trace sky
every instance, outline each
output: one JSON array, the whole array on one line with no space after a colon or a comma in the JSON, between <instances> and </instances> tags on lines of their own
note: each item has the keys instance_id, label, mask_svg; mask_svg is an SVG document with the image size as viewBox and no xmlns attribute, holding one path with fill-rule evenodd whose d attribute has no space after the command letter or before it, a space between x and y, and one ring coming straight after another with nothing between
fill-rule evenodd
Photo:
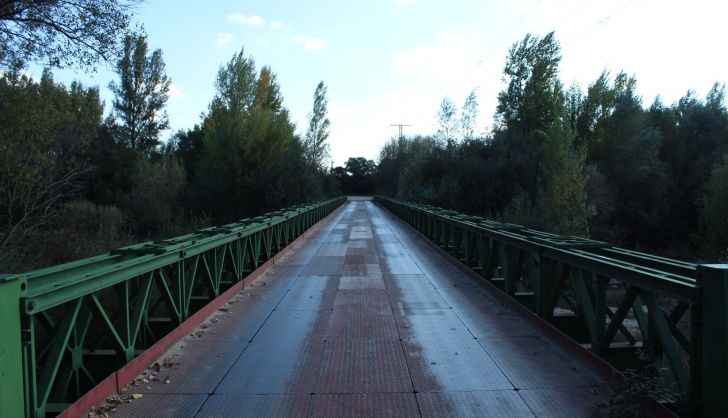
<instances>
[{"instance_id":1,"label":"sky","mask_svg":"<svg viewBox=\"0 0 728 418\"><path fill-rule=\"evenodd\" d=\"M529 33L542 36L553 30L563 50L559 77L567 87L575 82L585 90L605 69L614 74L622 70L637 76L637 89L647 106L659 95L664 103L671 104L693 89L703 98L715 81L728 82L728 56L726 52L728 3L719 1L625 0L381 0L359 1L325 0L236 0L149 0L136 7L134 20L146 29L150 49L162 49L167 74L173 82L167 107L171 128L163 137L199 123L214 94L214 82L218 68L243 48L259 67L268 64L277 75L284 101L300 134L305 132L316 86L321 79L328 87L328 116L331 122L330 143L333 164L342 166L347 158L362 156L376 161L383 144L398 133L393 124L406 124L404 135L431 134L437 130L436 117L440 102L447 96L460 107L470 91L476 89L479 103L479 128L484 131L492 126L497 94L504 86L501 75L509 47ZM56 81L80 80L87 86L99 85L108 112L113 97L106 86L116 77L108 64L101 64L95 73L73 70L54 71Z\"/></svg>"}]
</instances>

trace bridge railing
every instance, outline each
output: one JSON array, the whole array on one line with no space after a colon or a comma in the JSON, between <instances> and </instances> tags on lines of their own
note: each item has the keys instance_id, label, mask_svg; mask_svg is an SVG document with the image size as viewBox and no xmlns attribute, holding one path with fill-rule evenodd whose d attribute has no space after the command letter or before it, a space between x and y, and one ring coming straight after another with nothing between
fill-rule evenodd
<instances>
[{"instance_id":1,"label":"bridge railing","mask_svg":"<svg viewBox=\"0 0 728 418\"><path fill-rule=\"evenodd\" d=\"M376 201L411 225L430 240L506 293L618 368L639 368L648 357L663 365L695 414L707 416L726 416L728 408L728 265L698 265L613 247L605 243L578 237L560 236L426 205L378 196Z\"/></svg>"},{"instance_id":2,"label":"bridge railing","mask_svg":"<svg viewBox=\"0 0 728 418\"><path fill-rule=\"evenodd\" d=\"M22 274L0 276L0 417L40 417L60 412L108 375L131 360L185 320L198 309L244 278L344 202L342 197L317 203L302 205L217 227L206 228L193 233L165 240L145 242L118 249L102 255Z\"/></svg>"}]
</instances>

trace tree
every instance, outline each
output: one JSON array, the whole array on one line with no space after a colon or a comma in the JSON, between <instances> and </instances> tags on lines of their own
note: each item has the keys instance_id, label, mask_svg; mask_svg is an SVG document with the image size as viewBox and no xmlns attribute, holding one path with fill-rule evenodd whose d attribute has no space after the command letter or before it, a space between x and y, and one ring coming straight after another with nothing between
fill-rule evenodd
<instances>
[{"instance_id":1,"label":"tree","mask_svg":"<svg viewBox=\"0 0 728 418\"><path fill-rule=\"evenodd\" d=\"M474 138L478 114L478 106L476 90L472 90L465 100L464 104L461 111L460 125L462 136L464 140L469 140Z\"/></svg>"},{"instance_id":2,"label":"tree","mask_svg":"<svg viewBox=\"0 0 728 418\"><path fill-rule=\"evenodd\" d=\"M527 34L522 41L516 43L510 48L504 71L503 79L507 84L506 89L498 94L498 104L496 110L496 120L500 122L500 127L515 130L528 134L537 129L545 129L562 116L563 98L563 87L558 78L558 66L561 60L559 43L555 38L553 31L542 38Z\"/></svg>"},{"instance_id":3,"label":"tree","mask_svg":"<svg viewBox=\"0 0 728 418\"><path fill-rule=\"evenodd\" d=\"M79 195L82 191L83 179L89 168L81 158L101 123L102 106L99 99L98 90L94 88L86 89L78 83L74 83L70 90L54 82L50 72L45 70L39 83L16 73L6 73L0 80L0 253L4 256L10 254L7 250L24 237L45 225L51 220L64 200Z\"/></svg>"},{"instance_id":4,"label":"tree","mask_svg":"<svg viewBox=\"0 0 728 418\"><path fill-rule=\"evenodd\" d=\"M134 1L104 0L7 0L0 3L0 68L19 68L31 60L43 66L60 68L73 65L91 68L99 59L108 60L116 55L119 34L125 33L130 21L131 12Z\"/></svg>"},{"instance_id":5,"label":"tree","mask_svg":"<svg viewBox=\"0 0 728 418\"><path fill-rule=\"evenodd\" d=\"M120 122L117 132L118 140L133 149L148 153L159 144L159 134L169 127L168 118L164 108L168 99L169 86L171 82L165 73L165 67L161 50L157 49L148 55L147 36L143 32L125 36L123 54L117 63L116 70L119 77L119 83L111 82L109 87L115 95L113 102L113 114Z\"/></svg>"},{"instance_id":6,"label":"tree","mask_svg":"<svg viewBox=\"0 0 728 418\"><path fill-rule=\"evenodd\" d=\"M703 211L702 216L703 226L707 240L709 253L717 253L721 255L725 258L728 254L728 219L725 214L728 213L728 163L724 162L715 166L706 187L706 193L703 199Z\"/></svg>"},{"instance_id":7,"label":"tree","mask_svg":"<svg viewBox=\"0 0 728 418\"><path fill-rule=\"evenodd\" d=\"M456 108L454 103L449 97L445 97L441 102L437 115L438 123L438 136L445 142L451 142L456 129L456 122L455 118L456 112Z\"/></svg>"},{"instance_id":8,"label":"tree","mask_svg":"<svg viewBox=\"0 0 728 418\"><path fill-rule=\"evenodd\" d=\"M294 127L290 120L288 111L282 104L282 98L275 73L268 67L263 67L256 77L255 62L241 51L219 69L216 84L216 93L210 105L210 110L203 123L204 137L204 155L197 171L195 199L191 199L207 211L211 211L216 220L222 221L258 213L265 207L265 200L251 198L265 193L260 173L276 165L292 142Z\"/></svg>"},{"instance_id":9,"label":"tree","mask_svg":"<svg viewBox=\"0 0 728 418\"><path fill-rule=\"evenodd\" d=\"M345 164L345 173L342 179L342 188L345 194L365 195L372 194L374 190L374 177L377 167L376 163L363 157L348 158Z\"/></svg>"},{"instance_id":10,"label":"tree","mask_svg":"<svg viewBox=\"0 0 728 418\"><path fill-rule=\"evenodd\" d=\"M132 186L128 192L121 196L120 204L125 213L133 220L139 231L147 232L152 231L156 232L173 230L175 218L179 213L180 199L185 186L185 175L184 170L178 163L168 156L164 156L157 161L152 161L146 158L137 158L136 165L132 174Z\"/></svg>"},{"instance_id":11,"label":"tree","mask_svg":"<svg viewBox=\"0 0 728 418\"><path fill-rule=\"evenodd\" d=\"M329 156L329 146L327 142L329 134L330 122L327 116L327 105L328 101L326 97L327 89L323 81L320 81L315 91L314 96L313 109L309 115L309 124L304 140L304 152L307 165L325 170L326 160Z\"/></svg>"}]
</instances>

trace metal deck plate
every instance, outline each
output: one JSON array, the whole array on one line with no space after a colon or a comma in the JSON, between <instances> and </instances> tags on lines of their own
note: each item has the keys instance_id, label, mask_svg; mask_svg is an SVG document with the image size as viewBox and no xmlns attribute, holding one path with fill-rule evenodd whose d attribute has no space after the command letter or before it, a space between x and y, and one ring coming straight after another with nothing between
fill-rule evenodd
<instances>
[{"instance_id":1,"label":"metal deck plate","mask_svg":"<svg viewBox=\"0 0 728 418\"><path fill-rule=\"evenodd\" d=\"M140 382L130 387L131 391L145 395L149 393L180 394L207 394L212 393L236 360L247 344L236 341L209 341L201 339L182 342L179 355L167 357L167 363L172 364L172 367L165 367L156 375L159 380L147 382ZM163 383L169 378L169 384ZM160 364L166 363L163 359Z\"/></svg>"},{"instance_id":2,"label":"metal deck plate","mask_svg":"<svg viewBox=\"0 0 728 418\"><path fill-rule=\"evenodd\" d=\"M515 312L503 306L491 293L436 253L421 237L368 201L348 205L338 216L339 225L330 224L277 264L253 286L246 289L205 328L199 338L186 342L178 357L171 360L180 364L163 370L158 378L170 377L170 384L151 382L131 389L145 395L136 406L125 404L118 406L128 416L150 415L146 412L171 407L173 417L198 412L198 417L309 416L313 417L528 416L588 416L592 407L612 394L596 375L550 342ZM171 397L153 401L167 391ZM207 394L211 395L199 410L199 404ZM148 401L150 406L138 409Z\"/></svg>"},{"instance_id":3,"label":"metal deck plate","mask_svg":"<svg viewBox=\"0 0 728 418\"><path fill-rule=\"evenodd\" d=\"M346 338L330 340L326 343L316 393L367 393L406 392L411 393L413 389L401 346L398 340L367 340Z\"/></svg>"},{"instance_id":4,"label":"metal deck plate","mask_svg":"<svg viewBox=\"0 0 728 418\"><path fill-rule=\"evenodd\" d=\"M395 243L399 242L399 240L396 235L390 234L379 234L374 237L374 241L377 243Z\"/></svg>"},{"instance_id":5,"label":"metal deck plate","mask_svg":"<svg viewBox=\"0 0 728 418\"><path fill-rule=\"evenodd\" d=\"M341 271L341 276L360 276L375 275L382 276L382 272L381 268L379 264L345 264Z\"/></svg>"},{"instance_id":6,"label":"metal deck plate","mask_svg":"<svg viewBox=\"0 0 728 418\"><path fill-rule=\"evenodd\" d=\"M569 357L566 353L554 345L546 342L538 337L511 337L507 338L488 338L478 340L517 389L557 388L587 386L596 386L602 383L600 379L582 363Z\"/></svg>"},{"instance_id":7,"label":"metal deck plate","mask_svg":"<svg viewBox=\"0 0 728 418\"><path fill-rule=\"evenodd\" d=\"M402 344L415 388L418 392L492 390L514 389L513 387L493 361L472 337L452 338L445 339L439 338L426 338L421 335L416 338L403 340Z\"/></svg>"},{"instance_id":8,"label":"metal deck plate","mask_svg":"<svg viewBox=\"0 0 728 418\"><path fill-rule=\"evenodd\" d=\"M450 299L446 294L445 299L450 303L454 310L466 325L473 335L480 339L493 337L528 336L533 336L540 335L539 331L531 325L509 308L498 303L489 303L487 298L480 298L476 302L467 298Z\"/></svg>"},{"instance_id":9,"label":"metal deck plate","mask_svg":"<svg viewBox=\"0 0 728 418\"><path fill-rule=\"evenodd\" d=\"M385 282L380 276L343 276L340 279L338 290L354 290L377 289L385 290Z\"/></svg>"},{"instance_id":10,"label":"metal deck plate","mask_svg":"<svg viewBox=\"0 0 728 418\"><path fill-rule=\"evenodd\" d=\"M597 405L607 401L613 394L612 390L604 386L569 388L547 389L523 390L517 392L535 413L538 417L559 418L603 417L609 416L608 410L599 410Z\"/></svg>"},{"instance_id":11,"label":"metal deck plate","mask_svg":"<svg viewBox=\"0 0 728 418\"><path fill-rule=\"evenodd\" d=\"M396 275L397 274L422 274L422 270L418 266L409 256L399 256L397 257L386 257L381 259L382 270L384 274Z\"/></svg>"},{"instance_id":12,"label":"metal deck plate","mask_svg":"<svg viewBox=\"0 0 728 418\"><path fill-rule=\"evenodd\" d=\"M204 404L197 417L202 418L258 418L265 417L288 418L303 418L307 417L311 395L305 394L283 395L250 395L212 394Z\"/></svg>"},{"instance_id":13,"label":"metal deck plate","mask_svg":"<svg viewBox=\"0 0 728 418\"><path fill-rule=\"evenodd\" d=\"M348 241L347 245L349 249L356 248L369 248L373 247L371 241L363 240L359 240L355 241Z\"/></svg>"},{"instance_id":14,"label":"metal deck plate","mask_svg":"<svg viewBox=\"0 0 728 418\"><path fill-rule=\"evenodd\" d=\"M473 340L474 338L467 328L453 312L448 309L403 309L399 310L395 310L395 317L399 330L400 336L404 339L412 339L423 342L431 340L446 339L469 340Z\"/></svg>"},{"instance_id":15,"label":"metal deck plate","mask_svg":"<svg viewBox=\"0 0 728 418\"><path fill-rule=\"evenodd\" d=\"M387 257L406 256L407 252L402 244L398 242L392 243L376 243L375 247L380 255Z\"/></svg>"},{"instance_id":16,"label":"metal deck plate","mask_svg":"<svg viewBox=\"0 0 728 418\"><path fill-rule=\"evenodd\" d=\"M336 307L331 313L331 317L328 329L326 335L326 339L353 339L360 340L364 339L395 340L399 338L395 321L391 309L377 305L354 304L354 305Z\"/></svg>"},{"instance_id":17,"label":"metal deck plate","mask_svg":"<svg viewBox=\"0 0 728 418\"><path fill-rule=\"evenodd\" d=\"M336 293L334 304L334 309L338 309L355 306L356 305L366 305L378 309L383 308L388 309L390 308L390 304L387 292L382 289L371 289L367 290L341 290ZM367 276L370 277L377 277L375 276Z\"/></svg>"},{"instance_id":18,"label":"metal deck plate","mask_svg":"<svg viewBox=\"0 0 728 418\"><path fill-rule=\"evenodd\" d=\"M317 321L325 317L317 311L275 311L237 360L216 389L214 393L254 394L287 393L312 393L315 386L315 375L317 371L323 345L317 326Z\"/></svg>"},{"instance_id":19,"label":"metal deck plate","mask_svg":"<svg viewBox=\"0 0 728 418\"><path fill-rule=\"evenodd\" d=\"M419 413L415 395L411 393L383 393L379 394L315 394L312 398L310 417L364 418L370 417L385 418L401 418L418 417Z\"/></svg>"},{"instance_id":20,"label":"metal deck plate","mask_svg":"<svg viewBox=\"0 0 728 418\"><path fill-rule=\"evenodd\" d=\"M379 264L379 257L375 254L371 253L369 254L366 253L362 254L347 254L345 257L345 264Z\"/></svg>"},{"instance_id":21,"label":"metal deck plate","mask_svg":"<svg viewBox=\"0 0 728 418\"><path fill-rule=\"evenodd\" d=\"M276 310L311 310L330 309L333 305L339 278L335 276L301 276L297 282L297 285L291 288L286 294L276 308Z\"/></svg>"},{"instance_id":22,"label":"metal deck plate","mask_svg":"<svg viewBox=\"0 0 728 418\"><path fill-rule=\"evenodd\" d=\"M342 267L344 264L344 256L313 256L300 273L303 276L318 276L337 275L341 274Z\"/></svg>"},{"instance_id":23,"label":"metal deck plate","mask_svg":"<svg viewBox=\"0 0 728 418\"><path fill-rule=\"evenodd\" d=\"M123 418L129 417L130 418L144 417L155 418L191 418L197 416L196 414L207 398L207 394L188 395L174 394L144 394L142 398L127 403L121 404L111 416Z\"/></svg>"},{"instance_id":24,"label":"metal deck plate","mask_svg":"<svg viewBox=\"0 0 728 418\"><path fill-rule=\"evenodd\" d=\"M342 243L347 241L348 234L332 233L328 235L322 240L327 243Z\"/></svg>"},{"instance_id":25,"label":"metal deck plate","mask_svg":"<svg viewBox=\"0 0 728 418\"><path fill-rule=\"evenodd\" d=\"M418 281L418 283L411 283L410 286L399 286L395 285L389 289L391 303L393 307L402 309L415 308L446 309L450 306L442 297L436 289L430 285L429 281L427 282Z\"/></svg>"},{"instance_id":26,"label":"metal deck plate","mask_svg":"<svg viewBox=\"0 0 728 418\"><path fill-rule=\"evenodd\" d=\"M347 243L323 243L319 248L315 256L345 256L347 248Z\"/></svg>"},{"instance_id":27,"label":"metal deck plate","mask_svg":"<svg viewBox=\"0 0 728 418\"><path fill-rule=\"evenodd\" d=\"M443 418L459 417L466 418L501 417L533 417L534 415L517 391L511 390L496 391L448 392L418 393L417 398L422 417Z\"/></svg>"}]
</instances>

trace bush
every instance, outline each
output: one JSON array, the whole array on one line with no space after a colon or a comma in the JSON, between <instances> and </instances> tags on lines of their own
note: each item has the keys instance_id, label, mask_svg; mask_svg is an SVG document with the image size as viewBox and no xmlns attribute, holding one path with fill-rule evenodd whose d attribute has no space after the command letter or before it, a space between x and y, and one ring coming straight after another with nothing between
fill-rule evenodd
<instances>
[{"instance_id":1,"label":"bush","mask_svg":"<svg viewBox=\"0 0 728 418\"><path fill-rule=\"evenodd\" d=\"M65 203L62 207L58 222L59 229L63 229L75 231L81 233L96 233L100 235L116 235L122 231L125 227L126 221L120 209L114 206L100 205L94 203L86 200L74 200Z\"/></svg>"}]
</instances>

